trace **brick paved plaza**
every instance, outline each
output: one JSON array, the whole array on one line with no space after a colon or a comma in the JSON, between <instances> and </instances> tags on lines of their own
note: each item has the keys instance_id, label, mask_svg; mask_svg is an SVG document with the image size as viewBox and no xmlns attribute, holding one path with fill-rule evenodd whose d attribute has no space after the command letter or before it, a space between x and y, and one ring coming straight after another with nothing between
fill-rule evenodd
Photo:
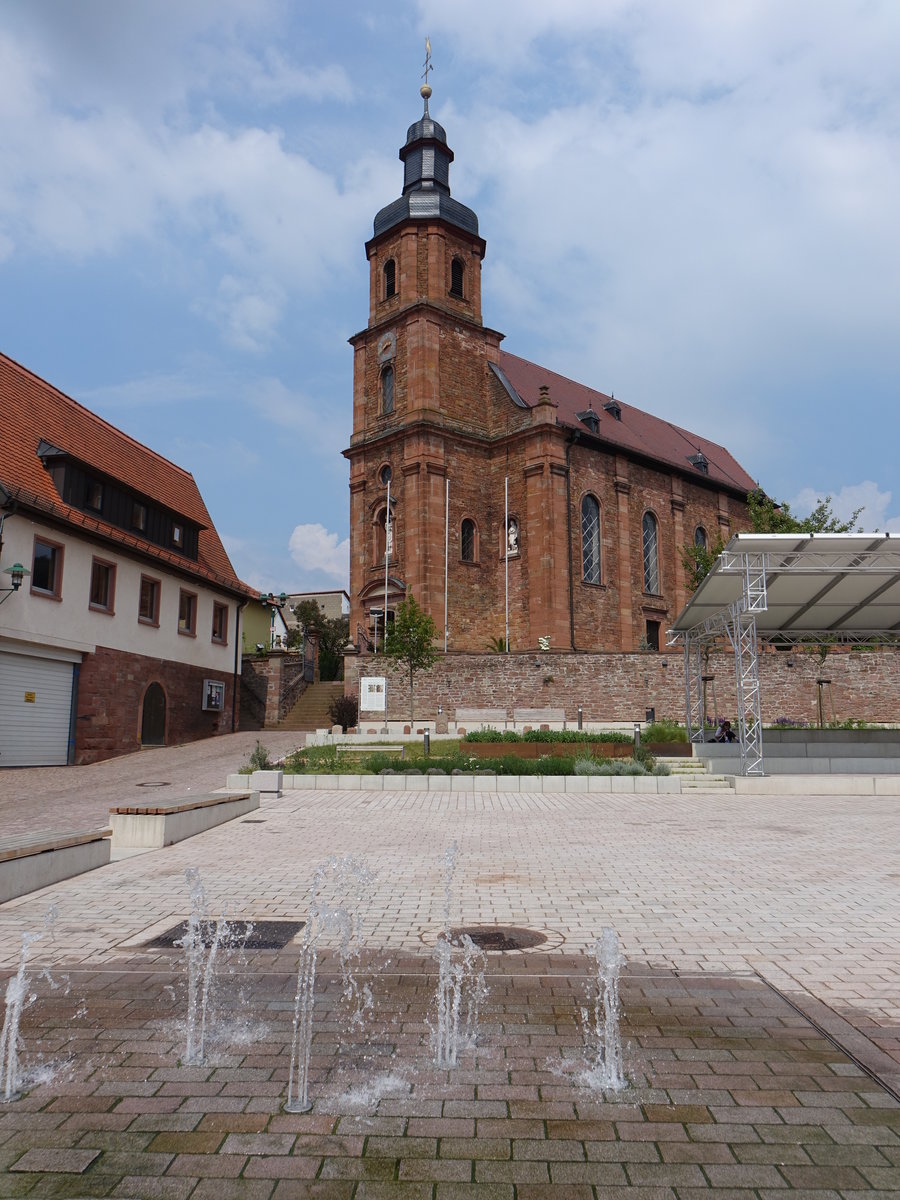
<instances>
[{"instance_id":1,"label":"brick paved plaza","mask_svg":"<svg viewBox=\"0 0 900 1200\"><path fill-rule=\"evenodd\" d=\"M793 1196L811 1200L893 1197L900 1192L900 875L896 799L425 793L292 792L252 815L164 850L134 857L0 906L0 982L15 970L22 932L40 931L50 902L60 910L54 933L34 945L30 989L36 997L22 1018L24 1068L46 1077L0 1113L0 1196L267 1199L286 1197L533 1200L545 1196L676 1200ZM232 918L304 919L311 874L331 854L353 854L377 877L361 967L374 1001L367 1025L351 1029L328 934L320 959L310 1080L311 1113L284 1114L299 945L250 952L223 978L206 1066L185 1067L183 952L145 944L190 911L185 868L199 867L214 915L227 907ZM452 1071L435 1068L430 1047L436 972L433 945L444 921L444 851L455 840L460 851L452 888L453 924L515 924L546 935L536 950L490 954L479 1041ZM617 928L627 960L622 985L629 1088L606 1097L588 1085L579 1015L592 965L588 952L604 925Z\"/></svg>"}]
</instances>

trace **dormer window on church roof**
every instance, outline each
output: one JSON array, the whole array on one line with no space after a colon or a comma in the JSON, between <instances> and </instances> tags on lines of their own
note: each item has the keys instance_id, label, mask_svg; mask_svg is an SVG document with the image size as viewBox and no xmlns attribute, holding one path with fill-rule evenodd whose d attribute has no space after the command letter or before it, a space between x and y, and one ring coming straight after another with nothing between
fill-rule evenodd
<instances>
[{"instance_id":1,"label":"dormer window on church roof","mask_svg":"<svg viewBox=\"0 0 900 1200\"><path fill-rule=\"evenodd\" d=\"M599 430L599 417L597 412L590 408L577 414L578 419L589 429L591 433L596 435Z\"/></svg>"}]
</instances>

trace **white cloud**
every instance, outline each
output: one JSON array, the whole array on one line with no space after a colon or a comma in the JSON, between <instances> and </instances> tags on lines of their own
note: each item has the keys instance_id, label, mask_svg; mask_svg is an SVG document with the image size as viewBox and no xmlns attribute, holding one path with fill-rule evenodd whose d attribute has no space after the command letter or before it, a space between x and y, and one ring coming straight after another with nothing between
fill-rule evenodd
<instances>
[{"instance_id":1,"label":"white cloud","mask_svg":"<svg viewBox=\"0 0 900 1200\"><path fill-rule=\"evenodd\" d=\"M162 404L191 404L215 399L218 392L217 382L208 372L185 368L179 371L149 375L115 384L80 390L75 399L100 413L127 408L154 408Z\"/></svg>"},{"instance_id":2,"label":"white cloud","mask_svg":"<svg viewBox=\"0 0 900 1200\"><path fill-rule=\"evenodd\" d=\"M805 487L789 500L790 507L798 516L805 517L823 500L830 496L830 505L835 516L842 522L849 521L858 508L862 510L856 524L865 531L900 532L900 515L891 515L892 495L891 490L883 490L873 481L867 480L857 484L845 485L836 490Z\"/></svg>"},{"instance_id":3,"label":"white cloud","mask_svg":"<svg viewBox=\"0 0 900 1200\"><path fill-rule=\"evenodd\" d=\"M305 577L314 572L320 572L333 582L345 587L349 578L349 537L339 541L339 534L328 531L322 524L302 524L295 527L290 537L289 548L291 556L295 563L303 569Z\"/></svg>"},{"instance_id":4,"label":"white cloud","mask_svg":"<svg viewBox=\"0 0 900 1200\"><path fill-rule=\"evenodd\" d=\"M336 413L319 401L296 389L289 388L278 378L271 377L258 380L251 385L249 398L254 409L268 421L293 435L299 450L308 455L312 451L325 458L333 458L336 464L340 464L340 452L349 442L351 418L348 404L344 411Z\"/></svg>"},{"instance_id":5,"label":"white cloud","mask_svg":"<svg viewBox=\"0 0 900 1200\"><path fill-rule=\"evenodd\" d=\"M206 105L197 116L183 110L149 113L106 96L86 105L84 93L55 95L51 54L45 44L18 39L7 30L0 30L0 110L4 111L2 178L0 182L0 251L6 260L17 254L59 255L79 263L100 256L118 255L131 246L149 247L160 259L177 262L186 287L195 289L195 308L217 321L230 344L252 352L267 344L277 326L289 295L320 294L323 287L339 285L351 271L360 238L369 221L374 180L383 191L385 166L366 154L340 167L346 178L314 163L308 154L292 148L283 129L224 122ZM259 89L265 76L276 93L337 94L344 88L344 71L323 64L311 73L271 55L271 72L253 58L254 86Z\"/></svg>"}]
</instances>

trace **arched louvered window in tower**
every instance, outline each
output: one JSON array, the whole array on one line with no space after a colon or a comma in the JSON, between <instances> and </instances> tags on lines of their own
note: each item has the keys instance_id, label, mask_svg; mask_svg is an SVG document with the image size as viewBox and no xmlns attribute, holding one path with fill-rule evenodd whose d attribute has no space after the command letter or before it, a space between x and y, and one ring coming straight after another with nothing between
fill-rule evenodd
<instances>
[{"instance_id":1,"label":"arched louvered window in tower","mask_svg":"<svg viewBox=\"0 0 900 1200\"><path fill-rule=\"evenodd\" d=\"M451 281L450 294L460 298L464 297L464 265L462 260L458 258L453 258L451 265Z\"/></svg>"},{"instance_id":2,"label":"arched louvered window in tower","mask_svg":"<svg viewBox=\"0 0 900 1200\"><path fill-rule=\"evenodd\" d=\"M658 524L654 515L648 511L644 515L642 523L643 565L644 589L645 593L660 594L659 577L658 534Z\"/></svg>"},{"instance_id":3,"label":"arched louvered window in tower","mask_svg":"<svg viewBox=\"0 0 900 1200\"><path fill-rule=\"evenodd\" d=\"M394 412L394 372L392 366L386 364L381 373L382 407L382 413L386 415Z\"/></svg>"},{"instance_id":4,"label":"arched louvered window in tower","mask_svg":"<svg viewBox=\"0 0 900 1200\"><path fill-rule=\"evenodd\" d=\"M599 501L592 495L588 494L584 496L581 507L582 539L583 578L586 583L601 584L601 557L600 512Z\"/></svg>"},{"instance_id":5,"label":"arched louvered window in tower","mask_svg":"<svg viewBox=\"0 0 900 1200\"><path fill-rule=\"evenodd\" d=\"M699 526L695 529L694 540L695 546L704 550L708 548L708 536L704 526Z\"/></svg>"},{"instance_id":6,"label":"arched louvered window in tower","mask_svg":"<svg viewBox=\"0 0 900 1200\"><path fill-rule=\"evenodd\" d=\"M385 262L383 269L384 283L384 298L388 299L392 297L396 294L396 265L394 259L390 259Z\"/></svg>"}]
</instances>

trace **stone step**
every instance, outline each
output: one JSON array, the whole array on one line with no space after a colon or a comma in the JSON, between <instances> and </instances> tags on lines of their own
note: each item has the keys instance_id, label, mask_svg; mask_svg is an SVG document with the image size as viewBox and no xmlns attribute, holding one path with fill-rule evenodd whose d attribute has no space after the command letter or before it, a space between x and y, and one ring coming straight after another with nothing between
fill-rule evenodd
<instances>
[{"instance_id":1,"label":"stone step","mask_svg":"<svg viewBox=\"0 0 900 1200\"><path fill-rule=\"evenodd\" d=\"M309 731L322 728L329 728L331 724L329 709L333 700L344 693L344 681L314 683L308 686L293 707L276 727L282 731Z\"/></svg>"}]
</instances>

